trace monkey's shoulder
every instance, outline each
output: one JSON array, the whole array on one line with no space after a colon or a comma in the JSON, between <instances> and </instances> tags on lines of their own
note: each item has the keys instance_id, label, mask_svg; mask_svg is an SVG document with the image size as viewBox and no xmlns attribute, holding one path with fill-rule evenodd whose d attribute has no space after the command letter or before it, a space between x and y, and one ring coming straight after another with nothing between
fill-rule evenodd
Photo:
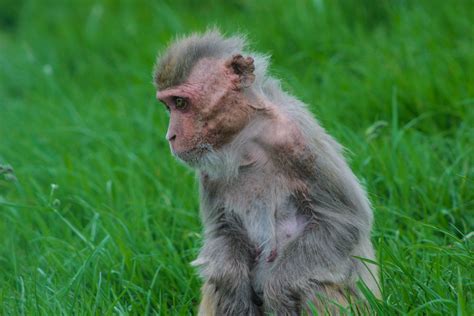
<instances>
[{"instance_id":1,"label":"monkey's shoulder","mask_svg":"<svg viewBox=\"0 0 474 316\"><path fill-rule=\"evenodd\" d=\"M313 177L316 169L316 161L317 157L313 147L315 145L310 143L299 126L294 122L285 119L277 121L267 133L262 137L260 144L276 173L282 173L290 179L296 179L297 182L308 180Z\"/></svg>"},{"instance_id":2,"label":"monkey's shoulder","mask_svg":"<svg viewBox=\"0 0 474 316\"><path fill-rule=\"evenodd\" d=\"M296 122L287 117L287 116L277 112L273 114L270 121L263 130L259 138L262 144L267 148L271 148L275 150L291 152L293 151L302 149L304 145L303 135Z\"/></svg>"}]
</instances>

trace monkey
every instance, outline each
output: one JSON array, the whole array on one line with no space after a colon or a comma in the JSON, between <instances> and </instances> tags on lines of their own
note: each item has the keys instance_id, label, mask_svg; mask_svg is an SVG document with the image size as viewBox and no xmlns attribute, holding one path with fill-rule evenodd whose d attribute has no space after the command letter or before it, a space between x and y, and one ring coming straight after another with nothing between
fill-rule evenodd
<instances>
[{"instance_id":1,"label":"monkey","mask_svg":"<svg viewBox=\"0 0 474 316\"><path fill-rule=\"evenodd\" d=\"M250 51L245 36L239 34L226 37L216 28L174 40L163 53L158 55L154 70L153 80L157 91L156 97L169 111L169 124L166 136L171 152L176 158L197 171L199 178L200 214L203 225L203 244L193 264L204 281L198 315L294 315L311 314L316 311L320 314L339 314L341 306L346 307L352 302L365 300L357 282L363 283L376 297L380 296L378 285L378 274L374 250L370 240L373 212L365 190L354 175L344 157L343 147L325 131L303 102L283 90L279 80L268 74L269 56Z\"/></svg>"}]
</instances>

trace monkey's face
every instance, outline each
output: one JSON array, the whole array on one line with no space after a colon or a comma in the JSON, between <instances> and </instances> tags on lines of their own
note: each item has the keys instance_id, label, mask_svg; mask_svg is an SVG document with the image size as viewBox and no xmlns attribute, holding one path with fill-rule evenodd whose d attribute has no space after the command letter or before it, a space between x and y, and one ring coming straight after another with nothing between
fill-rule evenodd
<instances>
[{"instance_id":1,"label":"monkey's face","mask_svg":"<svg viewBox=\"0 0 474 316\"><path fill-rule=\"evenodd\" d=\"M249 121L251 109L240 85L240 77L226 61L213 59L203 59L197 63L184 83L158 92L157 97L166 107L170 114L169 126L166 136L173 154L192 166L199 167L199 162L204 154L210 151L219 149L233 139L245 126Z\"/></svg>"}]
</instances>

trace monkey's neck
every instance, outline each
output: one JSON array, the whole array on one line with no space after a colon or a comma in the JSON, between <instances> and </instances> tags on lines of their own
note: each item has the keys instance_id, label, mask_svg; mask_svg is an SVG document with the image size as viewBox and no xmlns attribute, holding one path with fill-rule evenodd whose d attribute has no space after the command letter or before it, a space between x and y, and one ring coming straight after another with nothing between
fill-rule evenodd
<instances>
[{"instance_id":1,"label":"monkey's neck","mask_svg":"<svg viewBox=\"0 0 474 316\"><path fill-rule=\"evenodd\" d=\"M226 180L226 182L231 182L237 178L242 170L252 168L261 168L268 160L268 155L259 143L265 133L270 133L269 128L271 128L271 123L265 115L256 115L247 125L231 142L220 148L207 154L207 156L199 169L211 179L220 180Z\"/></svg>"}]
</instances>

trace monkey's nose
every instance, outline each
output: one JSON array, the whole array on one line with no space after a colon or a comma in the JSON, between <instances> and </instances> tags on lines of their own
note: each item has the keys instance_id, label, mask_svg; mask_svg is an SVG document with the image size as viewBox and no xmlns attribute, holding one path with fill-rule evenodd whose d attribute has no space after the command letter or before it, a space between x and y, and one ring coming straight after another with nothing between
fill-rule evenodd
<instances>
[{"instance_id":1,"label":"monkey's nose","mask_svg":"<svg viewBox=\"0 0 474 316\"><path fill-rule=\"evenodd\" d=\"M176 138L176 134L172 134L171 136L167 136L168 141L171 142L175 140Z\"/></svg>"}]
</instances>

